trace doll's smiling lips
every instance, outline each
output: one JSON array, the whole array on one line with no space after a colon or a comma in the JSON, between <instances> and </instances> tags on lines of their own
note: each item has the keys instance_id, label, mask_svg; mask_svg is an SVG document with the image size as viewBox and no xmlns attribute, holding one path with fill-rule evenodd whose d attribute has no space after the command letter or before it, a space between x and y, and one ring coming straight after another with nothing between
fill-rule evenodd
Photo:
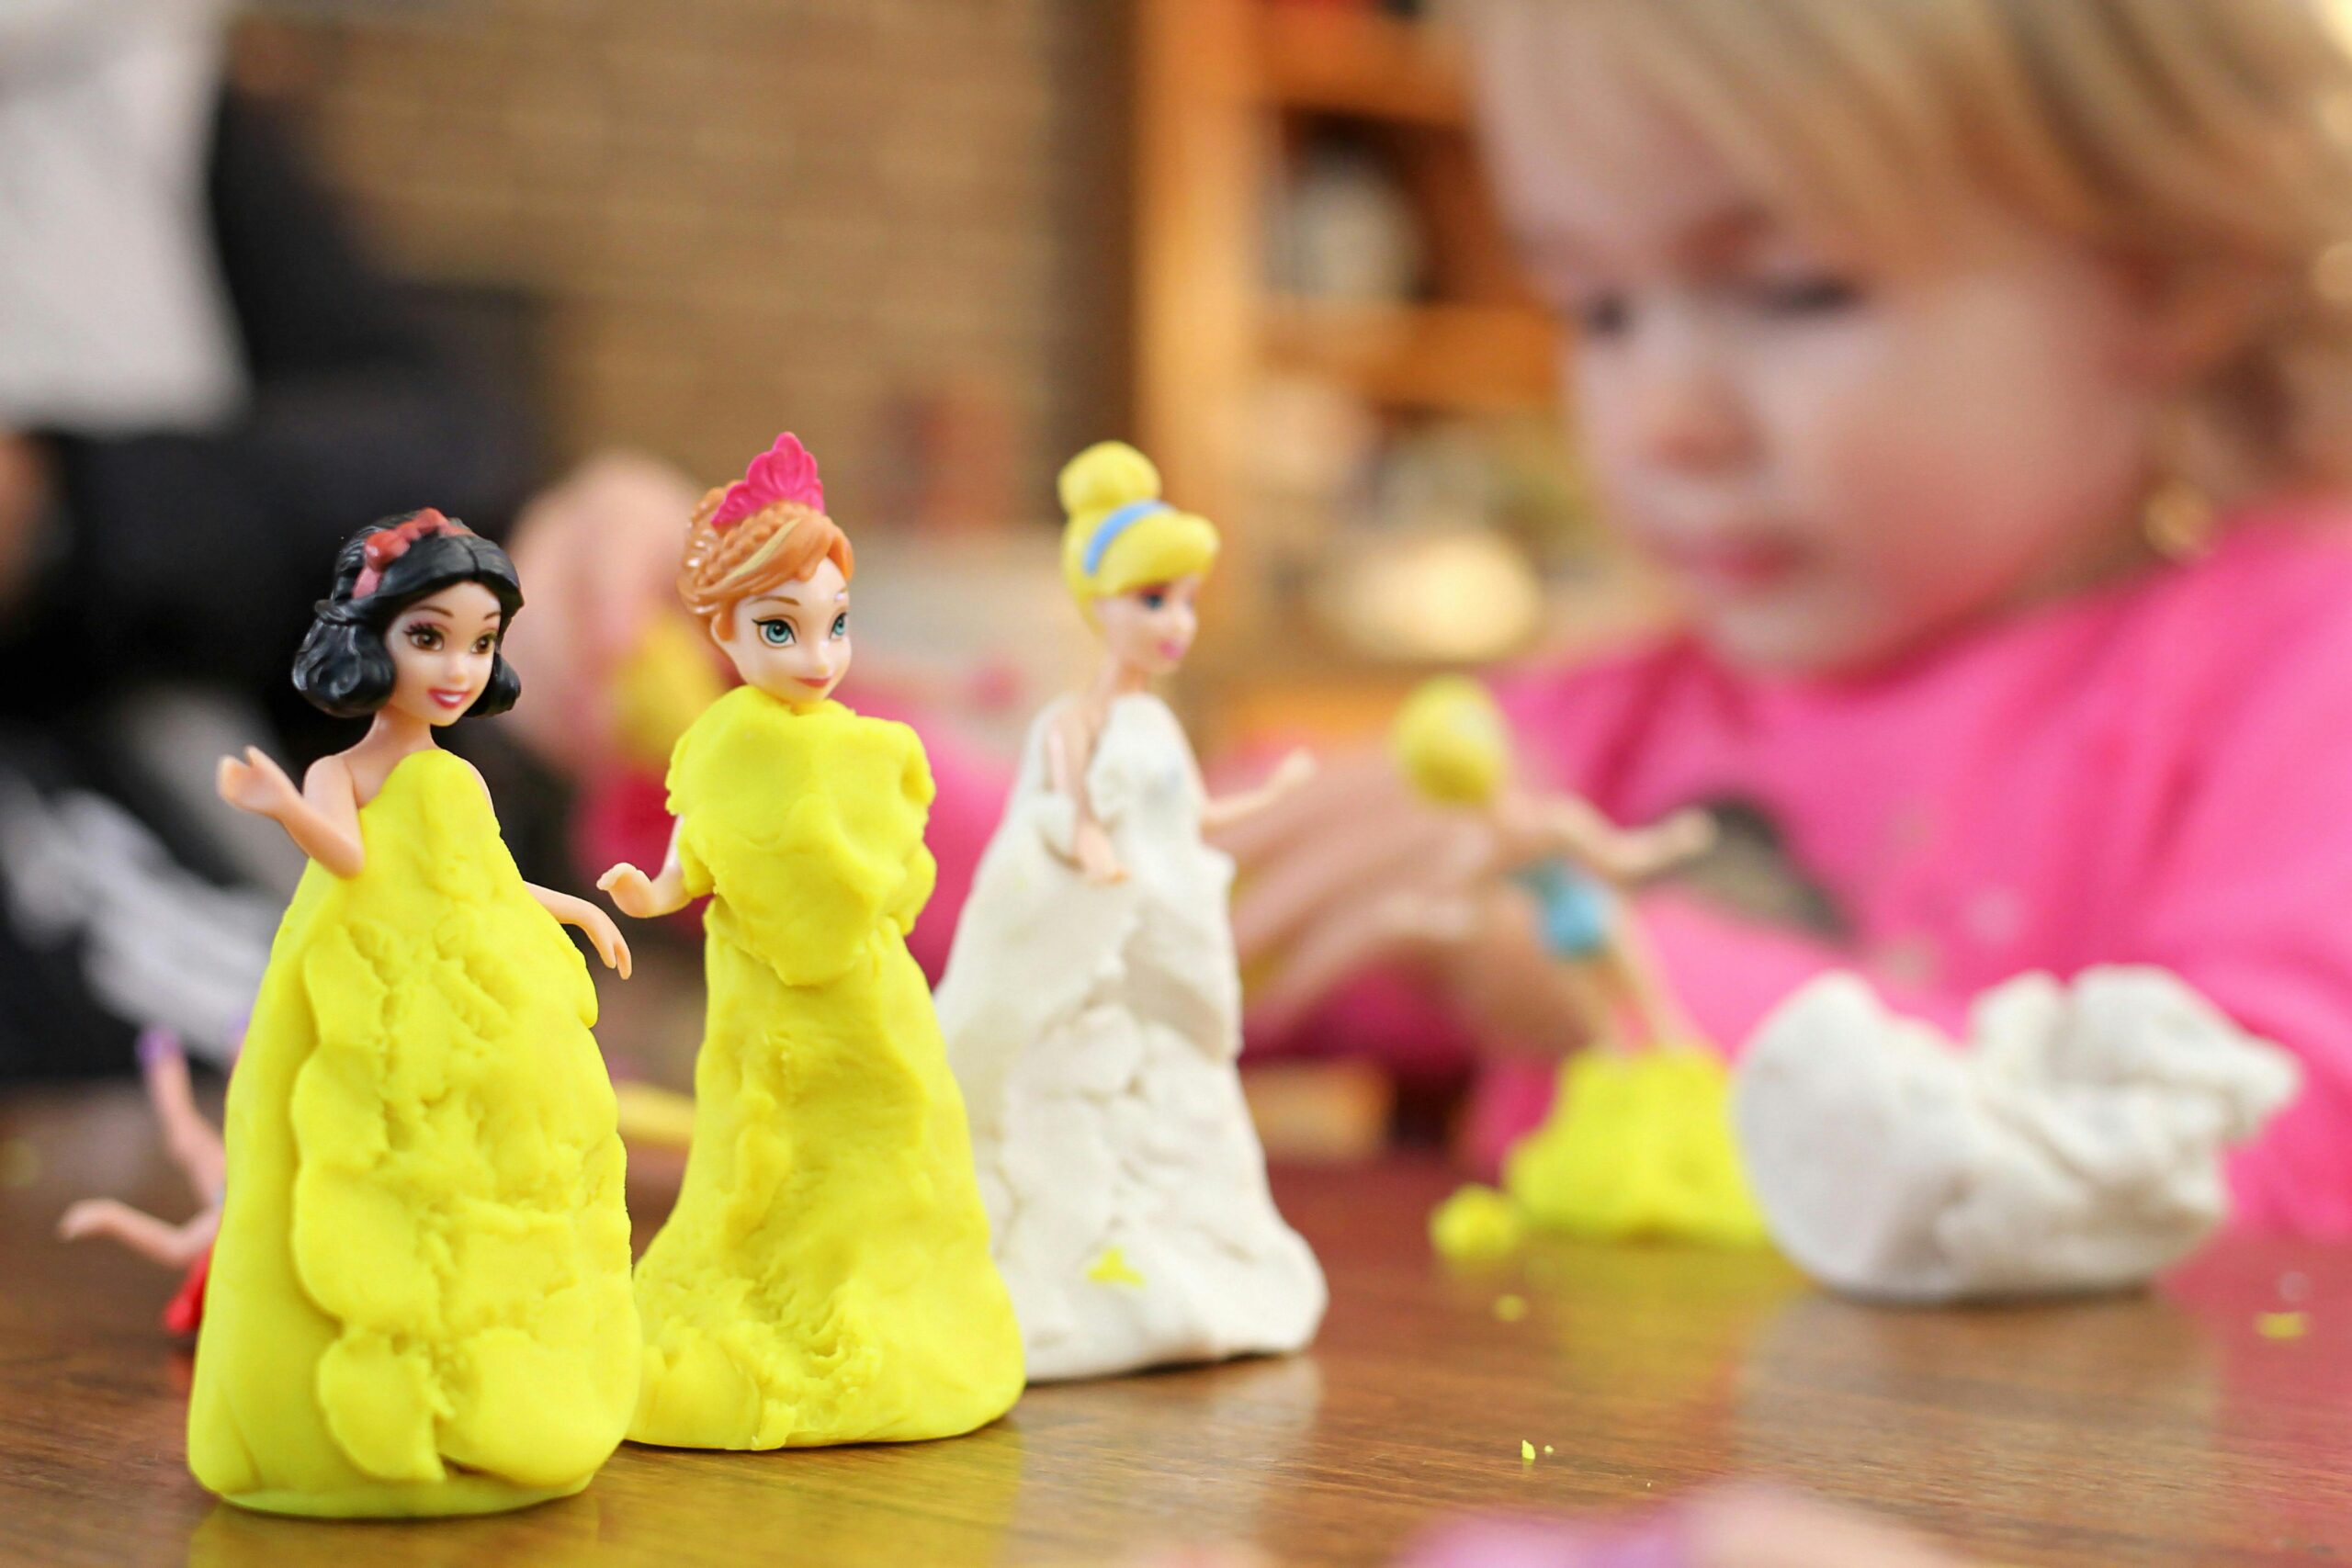
<instances>
[{"instance_id":1,"label":"doll's smiling lips","mask_svg":"<svg viewBox=\"0 0 2352 1568\"><path fill-rule=\"evenodd\" d=\"M446 689L436 688L430 690L429 694L433 701L446 708L458 708L468 704L472 694L465 689Z\"/></svg>"},{"instance_id":2,"label":"doll's smiling lips","mask_svg":"<svg viewBox=\"0 0 2352 1568\"><path fill-rule=\"evenodd\" d=\"M1159 645L1159 650L1163 658L1171 660L1181 660L1188 651L1188 643L1173 640L1164 640Z\"/></svg>"},{"instance_id":3,"label":"doll's smiling lips","mask_svg":"<svg viewBox=\"0 0 2352 1568\"><path fill-rule=\"evenodd\" d=\"M797 677L802 683L812 688L822 689L831 684L832 678L829 675L820 677Z\"/></svg>"}]
</instances>

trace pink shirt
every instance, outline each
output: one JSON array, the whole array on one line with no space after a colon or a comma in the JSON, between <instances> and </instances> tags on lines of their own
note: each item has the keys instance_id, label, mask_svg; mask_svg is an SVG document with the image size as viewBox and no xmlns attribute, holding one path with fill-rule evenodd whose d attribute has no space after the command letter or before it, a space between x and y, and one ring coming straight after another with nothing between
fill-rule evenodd
<instances>
[{"instance_id":1,"label":"pink shirt","mask_svg":"<svg viewBox=\"0 0 2352 1568\"><path fill-rule=\"evenodd\" d=\"M1501 688L1531 772L1588 796L1621 823L1645 823L1682 805L1742 799L1774 822L1795 865L1829 894L1851 933L1841 945L1754 928L1670 892L1644 897L1639 913L1669 980L1706 1032L1734 1051L1775 1003L1833 965L1860 969L1898 1006L1956 1030L1973 996L2025 970L2070 974L2102 962L2164 964L2248 1027L2296 1052L2307 1070L2303 1095L2231 1168L2242 1223L2323 1236L2352 1236L2352 547L2324 516L2274 513L2236 522L2209 556L1980 630L1869 678L1838 682L1765 679L1729 669L1684 638L1578 671L1519 678ZM1490 1066L1474 1101L1470 1141L1487 1163L1545 1111L1550 1074L1539 1066ZM1399 1007L1362 992L1327 1022L1377 1012L1390 1028L1427 1028L1426 1009Z\"/></svg>"}]
</instances>

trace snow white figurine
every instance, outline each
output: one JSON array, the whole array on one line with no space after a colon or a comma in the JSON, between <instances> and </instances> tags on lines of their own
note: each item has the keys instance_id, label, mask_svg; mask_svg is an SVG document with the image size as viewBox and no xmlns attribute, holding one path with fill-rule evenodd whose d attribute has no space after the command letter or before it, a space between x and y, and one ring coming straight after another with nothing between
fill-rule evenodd
<instances>
[{"instance_id":1,"label":"snow white figurine","mask_svg":"<svg viewBox=\"0 0 2352 1568\"><path fill-rule=\"evenodd\" d=\"M1065 580L1104 650L1095 679L1036 718L1005 816L978 868L937 999L952 1062L970 1103L982 1188L1036 1381L1102 1376L1162 1364L1299 1350L1314 1337L1327 1303L1325 1279L1312 1252L1276 1211L1238 1077L1240 987L1227 908L1233 863L1202 836L1274 800L1312 771L1308 758L1294 754L1261 790L1210 799L1182 727L1150 685L1182 665L1196 628L1195 598L1219 549L1215 526L1162 501L1158 469L1135 447L1110 441L1083 451L1062 470Z\"/></svg>"},{"instance_id":2,"label":"snow white figurine","mask_svg":"<svg viewBox=\"0 0 2352 1568\"><path fill-rule=\"evenodd\" d=\"M512 563L498 547L429 509L368 528L346 545L294 669L296 688L330 715L373 717L358 744L311 765L300 787L257 749L220 763L219 792L231 805L276 819L311 860L278 931L226 1102L226 1190L195 1359L187 1458L198 1481L232 1503L266 1512L340 1517L448 1516L509 1509L581 1491L620 1441L637 1394L640 1357L614 1093L591 1032L597 1000L582 959L558 922L577 926L624 976L629 954L610 918L589 902L526 884L507 851L481 775L436 741L436 731L467 715L504 712L520 688L499 647L522 598Z\"/></svg>"},{"instance_id":3,"label":"snow white figurine","mask_svg":"<svg viewBox=\"0 0 2352 1568\"><path fill-rule=\"evenodd\" d=\"M907 726L860 716L831 698L850 663L851 544L827 513L814 458L787 433L733 485L708 491L689 525L679 589L742 678L678 739L667 778L673 840L658 874L618 864L599 882L626 914L650 919L704 895L707 998L688 1163L675 1209L643 1257L636 1280L647 1346L642 1394L629 1437L657 1446L742 1450L946 1438L982 1427L1009 1410L1024 1386L1020 1340L1005 1286L991 1261L960 1093L949 1072L927 984L903 940L933 890L936 869L923 839L933 784L922 742Z\"/></svg>"}]
</instances>

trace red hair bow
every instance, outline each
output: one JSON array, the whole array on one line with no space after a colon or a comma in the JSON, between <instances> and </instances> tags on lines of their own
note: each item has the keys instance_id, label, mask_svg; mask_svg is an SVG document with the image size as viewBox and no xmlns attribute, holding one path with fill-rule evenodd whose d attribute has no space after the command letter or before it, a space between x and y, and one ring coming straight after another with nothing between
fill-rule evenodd
<instances>
[{"instance_id":1,"label":"red hair bow","mask_svg":"<svg viewBox=\"0 0 2352 1568\"><path fill-rule=\"evenodd\" d=\"M378 590L384 571L423 537L467 534L471 531L433 508L426 508L398 525L368 536L362 546L365 564L354 585L352 598L362 600Z\"/></svg>"}]
</instances>

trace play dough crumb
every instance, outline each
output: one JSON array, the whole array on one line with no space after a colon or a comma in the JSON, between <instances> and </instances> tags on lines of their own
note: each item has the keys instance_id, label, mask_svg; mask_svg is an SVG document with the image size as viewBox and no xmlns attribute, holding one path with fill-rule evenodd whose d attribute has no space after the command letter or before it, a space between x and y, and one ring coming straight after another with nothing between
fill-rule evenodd
<instances>
[{"instance_id":1,"label":"play dough crumb","mask_svg":"<svg viewBox=\"0 0 2352 1568\"><path fill-rule=\"evenodd\" d=\"M1507 1256L1518 1248L1524 1237L1525 1223L1518 1205L1503 1192L1484 1185L1471 1184L1460 1188L1432 1212L1430 1221L1430 1242L1440 1256L1453 1263L1490 1262Z\"/></svg>"},{"instance_id":2,"label":"play dough crumb","mask_svg":"<svg viewBox=\"0 0 2352 1568\"><path fill-rule=\"evenodd\" d=\"M1121 1248L1114 1247L1105 1249L1088 1270L1087 1279L1098 1283L1140 1287L1147 1282L1127 1262Z\"/></svg>"},{"instance_id":3,"label":"play dough crumb","mask_svg":"<svg viewBox=\"0 0 2352 1568\"><path fill-rule=\"evenodd\" d=\"M2290 1340L2302 1338L2308 1330L2308 1320L2305 1313L2290 1311L2260 1314L2256 1319L2256 1330L2264 1337L2275 1340Z\"/></svg>"},{"instance_id":4,"label":"play dough crumb","mask_svg":"<svg viewBox=\"0 0 2352 1568\"><path fill-rule=\"evenodd\" d=\"M1528 1314L1529 1306L1525 1299L1516 1294L1505 1294L1498 1299L1494 1304L1494 1314L1498 1320L1507 1323L1514 1323L1523 1320Z\"/></svg>"},{"instance_id":5,"label":"play dough crumb","mask_svg":"<svg viewBox=\"0 0 2352 1568\"><path fill-rule=\"evenodd\" d=\"M1523 1464L1532 1464L1536 1457L1534 1446L1531 1441L1523 1439L1521 1445L1521 1457Z\"/></svg>"},{"instance_id":6,"label":"play dough crumb","mask_svg":"<svg viewBox=\"0 0 2352 1568\"><path fill-rule=\"evenodd\" d=\"M1555 1451L1553 1445L1544 1445L1542 1451L1546 1455L1552 1455Z\"/></svg>"}]
</instances>

